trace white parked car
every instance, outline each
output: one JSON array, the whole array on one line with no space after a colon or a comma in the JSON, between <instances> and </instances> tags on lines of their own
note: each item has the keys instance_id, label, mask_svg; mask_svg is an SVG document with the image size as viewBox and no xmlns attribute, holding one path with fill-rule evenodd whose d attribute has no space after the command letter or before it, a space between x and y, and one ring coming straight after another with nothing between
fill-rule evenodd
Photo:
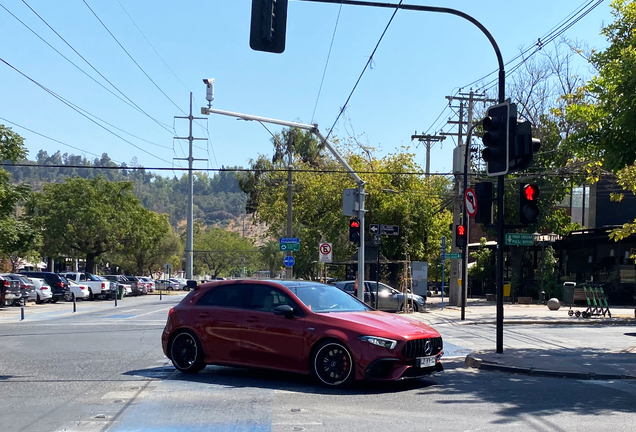
<instances>
[{"instance_id":1,"label":"white parked car","mask_svg":"<svg viewBox=\"0 0 636 432\"><path fill-rule=\"evenodd\" d=\"M88 286L76 283L70 280L68 280L70 291L74 294L76 299L84 300L85 299L89 299L90 295L90 291ZM72 297L70 293L65 294L65 300L72 301Z\"/></svg>"},{"instance_id":2,"label":"white parked car","mask_svg":"<svg viewBox=\"0 0 636 432\"><path fill-rule=\"evenodd\" d=\"M44 302L50 302L52 298L52 289L44 279L30 277L29 279L34 285L37 297L35 303L40 304Z\"/></svg>"},{"instance_id":3,"label":"white parked car","mask_svg":"<svg viewBox=\"0 0 636 432\"><path fill-rule=\"evenodd\" d=\"M188 282L184 279L176 278L171 278L170 281L175 283L176 287L175 289L178 290L182 290L186 287L187 283Z\"/></svg>"},{"instance_id":4,"label":"white parked car","mask_svg":"<svg viewBox=\"0 0 636 432\"><path fill-rule=\"evenodd\" d=\"M147 285L148 292L153 292L155 289L155 284L153 279L149 277L138 276L137 279L138 279Z\"/></svg>"}]
</instances>

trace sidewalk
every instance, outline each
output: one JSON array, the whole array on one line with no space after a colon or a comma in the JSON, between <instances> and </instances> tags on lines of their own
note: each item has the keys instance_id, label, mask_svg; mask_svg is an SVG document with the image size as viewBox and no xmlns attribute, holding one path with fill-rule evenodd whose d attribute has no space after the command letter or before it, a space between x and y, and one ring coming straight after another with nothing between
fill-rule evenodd
<instances>
[{"instance_id":1,"label":"sidewalk","mask_svg":"<svg viewBox=\"0 0 636 432\"><path fill-rule=\"evenodd\" d=\"M582 379L612 380L617 379L636 379L636 346L628 347L618 352L603 349L603 347L592 346L555 350L504 349L502 355L493 350L474 351L467 355L464 362L468 366L482 370L493 370L502 372L542 376ZM504 303L504 327L514 325L605 326L636 326L634 307L610 307L612 318L606 317L579 318L568 316L569 307L562 307L556 311L550 311L546 305L527 305ZM433 326L447 324L471 326L496 324L496 303L478 299L469 299L465 311L465 320L460 320L461 307L448 306L448 298L444 298L444 308L440 296L428 297L426 312L412 316ZM573 307L574 310L586 310L582 307Z\"/></svg>"}]
</instances>

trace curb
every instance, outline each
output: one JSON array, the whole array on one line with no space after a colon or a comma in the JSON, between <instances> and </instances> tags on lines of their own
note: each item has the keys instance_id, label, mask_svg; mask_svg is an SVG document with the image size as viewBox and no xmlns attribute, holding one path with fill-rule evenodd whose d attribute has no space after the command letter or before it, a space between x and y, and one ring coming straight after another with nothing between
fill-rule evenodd
<instances>
[{"instance_id":1,"label":"curb","mask_svg":"<svg viewBox=\"0 0 636 432\"><path fill-rule=\"evenodd\" d=\"M636 379L636 376L612 374L602 374L575 372L559 371L539 369L530 367L528 368L513 366L502 365L494 363L486 362L479 358L473 357L469 353L464 362L466 366L482 370L494 371L513 374L518 374L532 376L538 376L556 378L561 378L583 380L599 380Z\"/></svg>"}]
</instances>

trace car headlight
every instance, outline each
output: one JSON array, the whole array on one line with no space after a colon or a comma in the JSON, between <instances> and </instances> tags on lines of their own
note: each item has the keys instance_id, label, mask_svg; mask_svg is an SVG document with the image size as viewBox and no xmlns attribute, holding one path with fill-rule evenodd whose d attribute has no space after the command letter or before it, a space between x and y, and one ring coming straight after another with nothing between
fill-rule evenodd
<instances>
[{"instance_id":1,"label":"car headlight","mask_svg":"<svg viewBox=\"0 0 636 432\"><path fill-rule=\"evenodd\" d=\"M425 299L421 296L416 296L415 299L416 302L420 304L424 304L425 303Z\"/></svg>"},{"instance_id":2,"label":"car headlight","mask_svg":"<svg viewBox=\"0 0 636 432\"><path fill-rule=\"evenodd\" d=\"M393 349L397 345L397 341L385 338L374 336L361 336L357 339L366 342L388 349Z\"/></svg>"}]
</instances>

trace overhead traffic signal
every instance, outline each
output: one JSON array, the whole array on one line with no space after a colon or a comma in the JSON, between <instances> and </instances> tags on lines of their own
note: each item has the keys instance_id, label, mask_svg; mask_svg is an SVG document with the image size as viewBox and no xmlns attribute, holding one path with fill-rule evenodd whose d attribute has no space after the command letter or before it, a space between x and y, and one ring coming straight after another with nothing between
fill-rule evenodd
<instances>
[{"instance_id":1,"label":"overhead traffic signal","mask_svg":"<svg viewBox=\"0 0 636 432\"><path fill-rule=\"evenodd\" d=\"M519 208L520 220L520 224L529 225L537 223L539 215L538 199L539 195L539 186L535 184L522 184L520 187L520 204Z\"/></svg>"},{"instance_id":2,"label":"overhead traffic signal","mask_svg":"<svg viewBox=\"0 0 636 432\"><path fill-rule=\"evenodd\" d=\"M503 103L489 107L482 122L484 133L482 138L485 148L482 152L482 157L486 164L487 176L506 175L509 170L509 158L508 154L509 148L509 129L511 109L510 102L507 101ZM516 105L514 114L516 122Z\"/></svg>"},{"instance_id":3,"label":"overhead traffic signal","mask_svg":"<svg viewBox=\"0 0 636 432\"><path fill-rule=\"evenodd\" d=\"M511 123L510 137L509 162L509 171L523 171L531 166L533 162L533 156L540 148L541 143L539 139L532 137L532 127L530 121L521 121L517 120L515 123Z\"/></svg>"},{"instance_id":4,"label":"overhead traffic signal","mask_svg":"<svg viewBox=\"0 0 636 432\"><path fill-rule=\"evenodd\" d=\"M349 241L355 244L359 245L360 243L360 222L356 219L351 219L349 223Z\"/></svg>"},{"instance_id":5,"label":"overhead traffic signal","mask_svg":"<svg viewBox=\"0 0 636 432\"><path fill-rule=\"evenodd\" d=\"M461 225L456 225L455 239L455 243L458 248L462 248L466 247L467 243L467 229L465 225L459 224Z\"/></svg>"},{"instance_id":6,"label":"overhead traffic signal","mask_svg":"<svg viewBox=\"0 0 636 432\"><path fill-rule=\"evenodd\" d=\"M494 200L493 196L493 183L489 182L481 182L475 184L475 193L478 204L475 216L475 222L478 223L489 225L493 223L493 204Z\"/></svg>"},{"instance_id":7,"label":"overhead traffic signal","mask_svg":"<svg viewBox=\"0 0 636 432\"><path fill-rule=\"evenodd\" d=\"M252 0L252 9L250 33L250 46L253 50L277 53L281 53L285 50L286 28L286 24L288 0Z\"/></svg>"}]
</instances>

